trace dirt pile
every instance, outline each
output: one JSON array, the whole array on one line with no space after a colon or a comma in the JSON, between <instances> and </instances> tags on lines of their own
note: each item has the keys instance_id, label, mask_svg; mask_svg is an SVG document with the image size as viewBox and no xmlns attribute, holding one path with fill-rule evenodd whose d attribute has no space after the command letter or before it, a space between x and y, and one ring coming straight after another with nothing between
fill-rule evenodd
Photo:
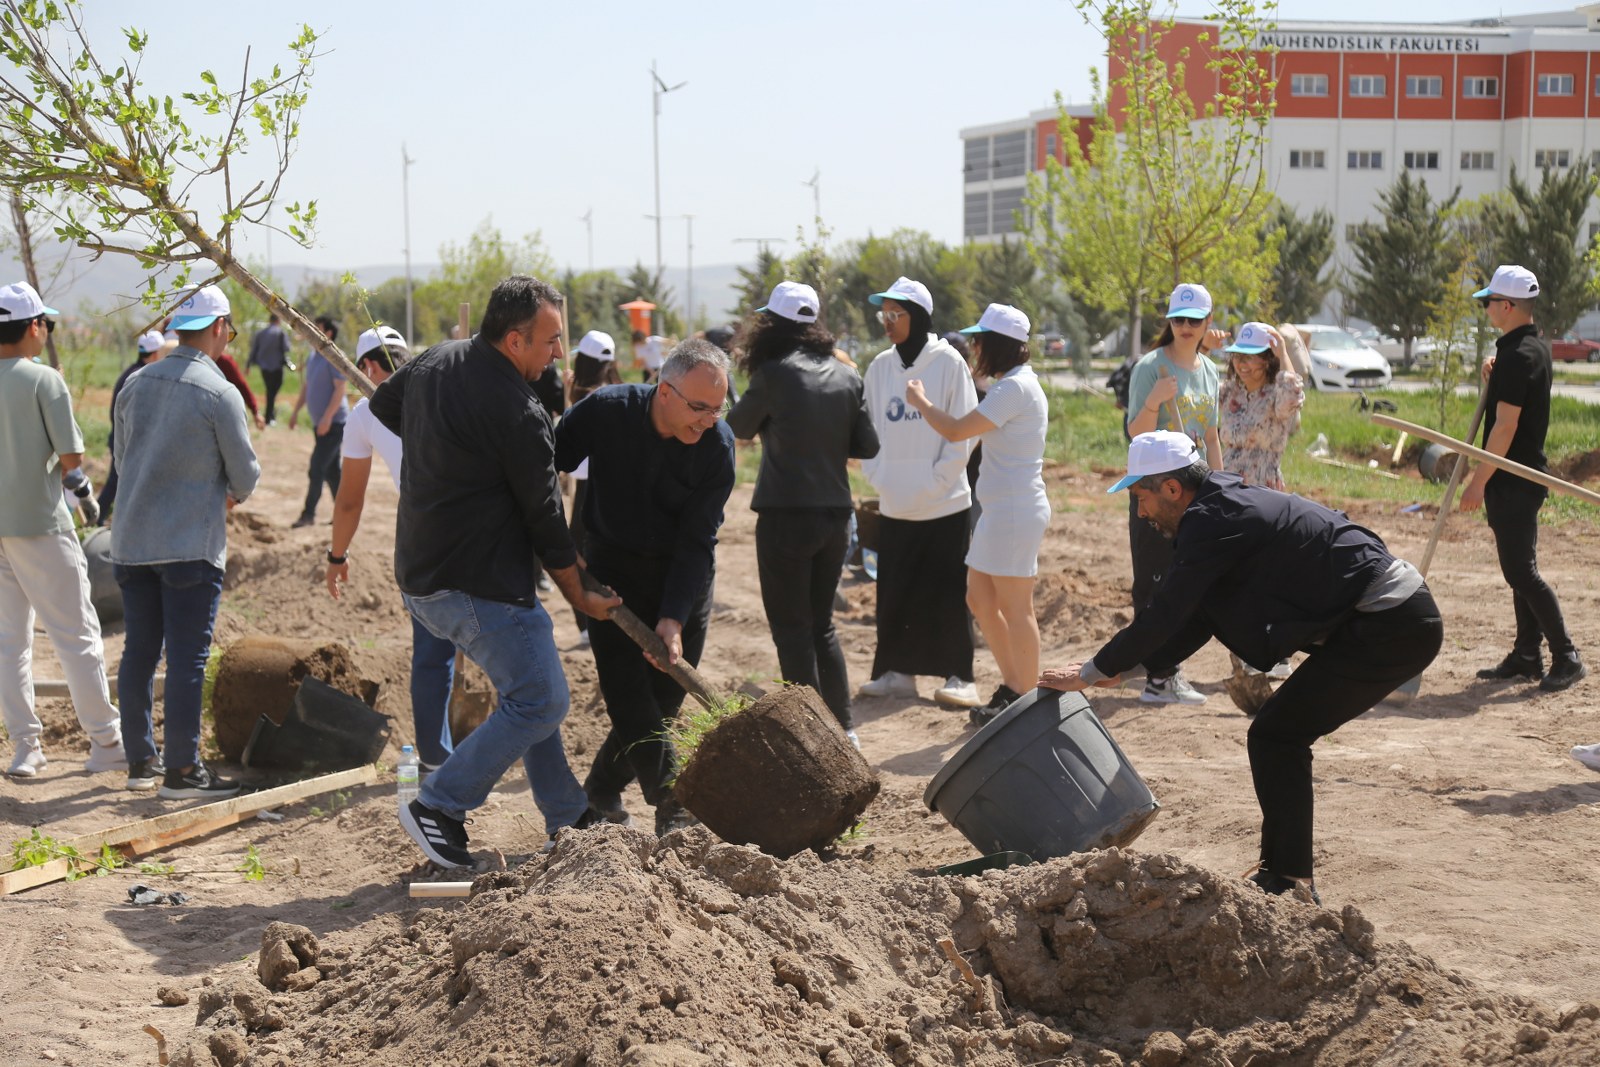
<instances>
[{"instance_id":1,"label":"dirt pile","mask_svg":"<svg viewBox=\"0 0 1600 1067\"><path fill-rule=\"evenodd\" d=\"M1062 641L1085 643L1104 641L1131 620L1127 582L1119 576L1092 573L1080 567L1065 565L1047 572L1042 568L1037 580L1035 592L1035 611L1042 638L1046 643Z\"/></svg>"},{"instance_id":2,"label":"dirt pile","mask_svg":"<svg viewBox=\"0 0 1600 1067\"><path fill-rule=\"evenodd\" d=\"M300 682L310 676L373 706L380 690L379 683L360 675L348 646L338 643L317 644L250 635L235 642L224 651L218 665L211 707L218 746L227 760L238 763L259 717L264 714L280 725L291 710Z\"/></svg>"},{"instance_id":3,"label":"dirt pile","mask_svg":"<svg viewBox=\"0 0 1600 1067\"><path fill-rule=\"evenodd\" d=\"M722 1064L1058 1064L1220 1067L1227 1064L1569 1064L1600 1059L1600 1010L1589 1004L1554 1012L1524 999L1480 993L1405 946L1376 943L1371 925L1352 907L1340 914L1278 898L1168 857L1109 851L967 879L876 875L856 862L825 863L808 853L784 862L692 829L660 840L618 826L564 835L551 857L477 879L473 898L460 908L419 910L401 927L330 935L314 965L321 978L303 992L272 995L244 980L202 991L199 1028L172 1062L280 1067L309 1062L619 1065L670 1067Z\"/></svg>"}]
</instances>

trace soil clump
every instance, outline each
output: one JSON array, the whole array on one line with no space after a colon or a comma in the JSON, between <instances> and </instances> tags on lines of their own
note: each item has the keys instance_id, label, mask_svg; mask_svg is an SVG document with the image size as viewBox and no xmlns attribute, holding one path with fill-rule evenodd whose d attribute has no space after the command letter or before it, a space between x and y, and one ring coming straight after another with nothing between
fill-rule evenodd
<instances>
[{"instance_id":1,"label":"soil clump","mask_svg":"<svg viewBox=\"0 0 1600 1067\"><path fill-rule=\"evenodd\" d=\"M254 635L236 641L223 652L217 669L212 705L218 749L229 762L239 762L258 720L263 714L280 726L290 712L300 682L311 676L339 691L357 697L370 706L376 703L380 685L360 674L348 647L340 643L315 644Z\"/></svg>"}]
</instances>

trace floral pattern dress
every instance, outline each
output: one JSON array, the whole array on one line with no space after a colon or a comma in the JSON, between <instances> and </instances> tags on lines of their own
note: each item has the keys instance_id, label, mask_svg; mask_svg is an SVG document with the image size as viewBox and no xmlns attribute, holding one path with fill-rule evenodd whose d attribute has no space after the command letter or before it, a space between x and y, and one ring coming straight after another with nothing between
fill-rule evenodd
<instances>
[{"instance_id":1,"label":"floral pattern dress","mask_svg":"<svg viewBox=\"0 0 1600 1067\"><path fill-rule=\"evenodd\" d=\"M1282 491L1285 487L1280 466L1289 436L1298 429L1304 396L1302 379L1293 371L1286 368L1279 371L1275 379L1253 392L1231 375L1225 378L1219 387L1220 433L1225 470L1239 475L1247 484L1263 486Z\"/></svg>"}]
</instances>

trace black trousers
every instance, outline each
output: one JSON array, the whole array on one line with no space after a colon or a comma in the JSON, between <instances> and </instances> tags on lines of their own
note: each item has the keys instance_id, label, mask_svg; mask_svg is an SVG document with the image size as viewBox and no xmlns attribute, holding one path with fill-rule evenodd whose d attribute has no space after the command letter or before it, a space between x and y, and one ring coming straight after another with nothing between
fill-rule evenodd
<instances>
[{"instance_id":1,"label":"black trousers","mask_svg":"<svg viewBox=\"0 0 1600 1067\"><path fill-rule=\"evenodd\" d=\"M879 565L877 581L877 639L872 676L876 679L888 671L972 681L974 648L966 603L967 568L964 561L969 541L967 508L947 516L921 521L879 518Z\"/></svg>"},{"instance_id":2,"label":"black trousers","mask_svg":"<svg viewBox=\"0 0 1600 1067\"><path fill-rule=\"evenodd\" d=\"M833 605L847 546L848 509L781 509L764 510L758 516L756 530L757 561L763 604L785 682L809 686L817 691L845 730L853 727L846 665L833 622Z\"/></svg>"},{"instance_id":3,"label":"black trousers","mask_svg":"<svg viewBox=\"0 0 1600 1067\"><path fill-rule=\"evenodd\" d=\"M636 778L647 802L654 805L672 801L668 783L675 773L675 753L664 731L677 714L687 694L670 676L647 663L640 648L612 621L591 619L588 626L601 692L612 727L596 756L584 786L592 801L613 799ZM660 599L671 561L642 558L591 544L587 562L594 577L611 587L646 625L654 629L660 618ZM692 608L682 630L683 659L697 667L704 647L710 610L713 579Z\"/></svg>"},{"instance_id":4,"label":"black trousers","mask_svg":"<svg viewBox=\"0 0 1600 1067\"><path fill-rule=\"evenodd\" d=\"M306 517L312 517L321 498L324 482L328 485L331 497L337 497L341 473L341 452L345 426L344 422L334 422L326 434L316 437L308 468L308 489L302 513Z\"/></svg>"},{"instance_id":5,"label":"black trousers","mask_svg":"<svg viewBox=\"0 0 1600 1067\"><path fill-rule=\"evenodd\" d=\"M275 421L275 403L282 386L284 377L284 371L281 367L276 370L261 369L265 395L265 401L262 413L265 420L269 423Z\"/></svg>"},{"instance_id":6,"label":"black trousers","mask_svg":"<svg viewBox=\"0 0 1600 1067\"><path fill-rule=\"evenodd\" d=\"M1171 566L1173 558L1173 543L1150 523L1139 516L1137 499L1129 492L1129 529L1132 564L1132 596L1135 615L1144 611L1158 592L1160 583ZM1153 663L1145 665L1151 678L1166 678L1176 673L1180 665L1175 663Z\"/></svg>"},{"instance_id":7,"label":"black trousers","mask_svg":"<svg viewBox=\"0 0 1600 1067\"><path fill-rule=\"evenodd\" d=\"M1313 805L1312 744L1367 711L1402 684L1422 673L1437 655L1442 643L1443 629L1438 607L1425 584L1405 603L1380 613L1357 613L1338 627L1322 645L1311 648L1309 656L1262 706L1248 731L1248 751L1255 790L1262 813L1261 862L1264 869L1286 877L1311 877L1313 868Z\"/></svg>"},{"instance_id":8,"label":"black trousers","mask_svg":"<svg viewBox=\"0 0 1600 1067\"><path fill-rule=\"evenodd\" d=\"M1556 595L1540 574L1537 561L1538 513L1547 494L1544 487L1498 473L1488 482L1484 497L1487 522L1494 535L1502 575L1512 592L1516 629L1514 652L1525 657L1536 658L1540 655L1542 639L1548 641L1552 658L1570 654L1575 650Z\"/></svg>"},{"instance_id":9,"label":"black trousers","mask_svg":"<svg viewBox=\"0 0 1600 1067\"><path fill-rule=\"evenodd\" d=\"M569 520L569 530L575 547L580 554L586 554L584 539L585 533L582 512L587 493L587 479L574 479L574 490L572 508ZM579 633L586 632L590 619L583 611L574 611L576 626Z\"/></svg>"}]
</instances>

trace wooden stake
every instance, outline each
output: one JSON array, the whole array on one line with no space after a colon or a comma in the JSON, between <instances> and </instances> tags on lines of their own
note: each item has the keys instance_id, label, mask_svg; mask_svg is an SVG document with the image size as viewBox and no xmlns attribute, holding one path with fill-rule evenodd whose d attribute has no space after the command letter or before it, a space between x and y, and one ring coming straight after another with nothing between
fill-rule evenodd
<instances>
[{"instance_id":1,"label":"wooden stake","mask_svg":"<svg viewBox=\"0 0 1600 1067\"><path fill-rule=\"evenodd\" d=\"M470 303L463 302L459 305L458 314L458 325L461 340L470 340L471 336L470 323Z\"/></svg>"},{"instance_id":2,"label":"wooden stake","mask_svg":"<svg viewBox=\"0 0 1600 1067\"><path fill-rule=\"evenodd\" d=\"M1387 415L1374 413L1371 417L1374 423L1391 428L1402 429L1419 438L1448 447L1463 456L1470 457L1555 491L1600 506L1600 494L1476 447L1429 428Z\"/></svg>"},{"instance_id":3,"label":"wooden stake","mask_svg":"<svg viewBox=\"0 0 1600 1067\"><path fill-rule=\"evenodd\" d=\"M709 710L722 702L698 672L683 659L673 664L667 664L665 643L655 631L643 623L641 619L623 604L611 609L609 617L625 634L663 666L664 672L670 676L691 696ZM583 568L580 573L583 585L588 590L609 597L617 595Z\"/></svg>"},{"instance_id":4,"label":"wooden stake","mask_svg":"<svg viewBox=\"0 0 1600 1067\"><path fill-rule=\"evenodd\" d=\"M409 896L413 898L460 898L469 896L472 882L413 882L408 885Z\"/></svg>"}]
</instances>

